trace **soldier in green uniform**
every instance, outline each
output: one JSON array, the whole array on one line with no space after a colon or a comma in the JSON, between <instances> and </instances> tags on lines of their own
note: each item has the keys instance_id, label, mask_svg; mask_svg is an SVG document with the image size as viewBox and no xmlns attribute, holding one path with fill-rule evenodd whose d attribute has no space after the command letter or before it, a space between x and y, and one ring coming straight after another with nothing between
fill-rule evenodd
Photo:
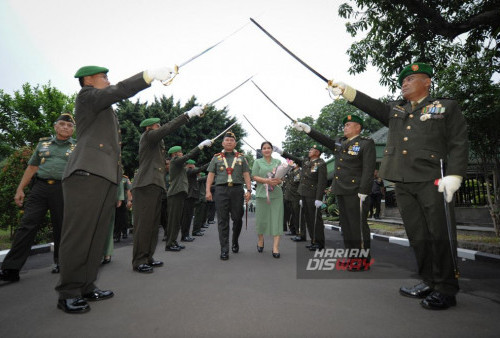
<instances>
[{"instance_id":1,"label":"soldier in green uniform","mask_svg":"<svg viewBox=\"0 0 500 338\"><path fill-rule=\"evenodd\" d=\"M287 184L286 189L284 195L284 200L288 201L291 213L290 224L289 224L291 235L296 235L290 239L296 241L305 241L306 232L305 228L305 224L304 213L300 213L300 195L298 192L298 188L300 183L301 169L296 163L294 167L287 175Z\"/></svg>"},{"instance_id":2,"label":"soldier in green uniform","mask_svg":"<svg viewBox=\"0 0 500 338\"><path fill-rule=\"evenodd\" d=\"M189 111L177 117L161 127L159 118L149 118L142 121L139 126L146 129L141 136L139 146L139 167L132 186L132 193L134 197L134 240L132 266L135 271L142 273L153 273L153 268L162 266L163 262L155 260L153 256L157 245L158 233L161 217L161 200L162 194L165 190L165 162L166 158L163 138L175 131L194 117L200 116L203 112L202 107L196 106Z\"/></svg>"},{"instance_id":3,"label":"soldier in green uniform","mask_svg":"<svg viewBox=\"0 0 500 338\"><path fill-rule=\"evenodd\" d=\"M401 86L403 99L394 102L386 103L374 99L342 83L331 82L330 91L336 95L343 95L350 103L379 120L389 128L388 139L379 173L383 179L395 182L396 198L411 245L415 252L419 273L424 281L412 287L400 287L400 293L405 296L416 298L424 298L420 303L426 309L446 309L457 304L455 294L459 291L457 268L456 250L451 254L449 235L453 239L453 248L456 248L456 231L453 207L453 195L459 188L467 167L468 159L468 140L465 120L456 101L450 99L434 98L430 96L431 80L434 71L430 65L423 63L412 63L404 68L399 75L398 81ZM443 198L449 203L451 229L449 234ZM441 159L445 165L445 176L441 180Z\"/></svg>"},{"instance_id":4,"label":"soldier in green uniform","mask_svg":"<svg viewBox=\"0 0 500 338\"><path fill-rule=\"evenodd\" d=\"M63 172L69 157L74 148L76 143L72 136L75 124L72 116L68 112L60 115L54 124L56 136L41 138L30 160L17 189L14 199L18 206L22 208L25 196L24 189L33 179L33 184L24 208L24 212L20 225L16 230L15 236L10 250L3 261L0 273L0 280L14 282L19 280L19 271L25 263L30 253L31 246L34 242L36 234L48 209L50 213L54 240L54 264L53 273L59 273L59 247L64 205L61 181Z\"/></svg>"},{"instance_id":5,"label":"soldier in green uniform","mask_svg":"<svg viewBox=\"0 0 500 338\"><path fill-rule=\"evenodd\" d=\"M191 224L193 217L195 205L199 198L200 192L198 182L198 174L207 169L208 163L200 167L195 167L196 162L193 160L188 160L186 167L186 173L188 180L188 191L186 199L184 203L182 219L181 224L181 241L192 241L191 238L195 239L189 236ZM193 225L193 230L192 232L193 236L203 236L203 232L198 229L195 233Z\"/></svg>"},{"instance_id":6,"label":"soldier in green uniform","mask_svg":"<svg viewBox=\"0 0 500 338\"><path fill-rule=\"evenodd\" d=\"M124 200L116 210L116 214L114 228L114 242L120 242L122 234L124 239L128 237L127 235L129 222L129 210L131 209L133 200L131 192L132 185L127 175L123 175L121 181L119 185L123 186L124 196Z\"/></svg>"},{"instance_id":7,"label":"soldier in green uniform","mask_svg":"<svg viewBox=\"0 0 500 338\"><path fill-rule=\"evenodd\" d=\"M323 203L322 201L325 190L327 186L327 170L325 161L320 158L322 151L320 144L313 144L309 150L307 160L303 160L288 153L276 147L273 149L284 157L292 160L302 167L302 171L299 184L298 191L301 197L298 205L302 208L311 240L311 244L306 246L312 251L318 250L322 250L325 246L324 226L320 210L319 209ZM305 232L298 237L306 237Z\"/></svg>"},{"instance_id":8,"label":"soldier in green uniform","mask_svg":"<svg viewBox=\"0 0 500 338\"><path fill-rule=\"evenodd\" d=\"M342 228L345 249L370 249L370 230L367 223L368 203L367 197L371 190L373 173L375 169L376 158L375 145L372 139L360 136L364 121L357 115L348 115L343 119L344 129L344 137L333 139L312 128L308 125L297 121L294 126L297 130L306 132L310 137L333 150L335 158L335 169L332 190L336 197L339 208L340 223ZM354 258L348 267L348 271L365 271L370 265L361 265L358 258L363 258L370 262L370 257L361 257L351 256L348 258Z\"/></svg>"},{"instance_id":9,"label":"soldier in green uniform","mask_svg":"<svg viewBox=\"0 0 500 338\"><path fill-rule=\"evenodd\" d=\"M161 224L164 231L164 235L162 241L166 241L167 237L167 232L168 214L167 210L168 200L168 192L170 184L169 172L170 168L170 158L165 159L165 189L163 193L162 192L161 219Z\"/></svg>"},{"instance_id":10,"label":"soldier in green uniform","mask_svg":"<svg viewBox=\"0 0 500 338\"><path fill-rule=\"evenodd\" d=\"M283 230L286 235L295 236L296 234L295 228L294 228L292 224L292 220L291 201L286 199L285 199L290 181L290 175L289 177L287 173L283 179L282 187L283 195L283 209L284 213L283 222Z\"/></svg>"},{"instance_id":11,"label":"soldier in green uniform","mask_svg":"<svg viewBox=\"0 0 500 338\"><path fill-rule=\"evenodd\" d=\"M117 116L112 107L114 103L133 96L140 91L149 87L153 80L165 81L172 77L173 70L167 67L144 71L114 85L110 85L107 76L108 68L95 66L86 66L79 69L75 75L82 88L76 97L75 106L75 119L78 125L77 134L78 145L70 157L63 175L64 215L61 238L60 255L61 274L56 290L59 294L58 308L68 313L83 313L91 310L86 300L95 301L111 298L114 294L109 290L104 291L97 288L95 283L110 220L115 209L117 186L122 176L120 146L120 130Z\"/></svg>"},{"instance_id":12,"label":"soldier in green uniform","mask_svg":"<svg viewBox=\"0 0 500 338\"><path fill-rule=\"evenodd\" d=\"M207 178L205 173L202 171L197 179L199 188L199 198L195 204L195 208L193 224L193 235L196 235L196 233L203 233L203 229L204 225L207 218L207 212L206 191L206 180Z\"/></svg>"},{"instance_id":13,"label":"soldier in green uniform","mask_svg":"<svg viewBox=\"0 0 500 338\"><path fill-rule=\"evenodd\" d=\"M212 141L207 139L202 142L196 147L191 150L188 154L184 155L180 146L171 147L168 152L171 156L170 167L170 185L168 193L168 201L167 210L168 214L167 237L165 250L168 251L178 252L185 247L178 244L177 239L181 226L184 203L188 193L189 185L185 165L188 160L197 156L204 147L211 147Z\"/></svg>"},{"instance_id":14,"label":"soldier in green uniform","mask_svg":"<svg viewBox=\"0 0 500 338\"><path fill-rule=\"evenodd\" d=\"M216 208L218 225L219 238L221 249L220 260L227 260L229 257L229 218L231 217L233 223L232 234L232 251L235 253L239 252L239 245L238 241L242 226L242 218L244 213L243 202L248 202L251 196L251 182L248 163L244 155L234 150L236 146L236 138L234 133L230 131L225 134L222 144L223 151L214 155L209 165L206 187L206 197L207 201L214 200ZM211 190L212 184L215 184L215 192L213 197ZM245 183L247 191L244 195L243 186Z\"/></svg>"}]
</instances>

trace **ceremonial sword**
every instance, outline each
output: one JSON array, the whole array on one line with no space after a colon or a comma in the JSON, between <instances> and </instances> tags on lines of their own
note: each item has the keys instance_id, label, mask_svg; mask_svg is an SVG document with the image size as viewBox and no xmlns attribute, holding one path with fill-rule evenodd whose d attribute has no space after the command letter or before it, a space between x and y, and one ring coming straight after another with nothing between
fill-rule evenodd
<instances>
[{"instance_id":1,"label":"ceremonial sword","mask_svg":"<svg viewBox=\"0 0 500 338\"><path fill-rule=\"evenodd\" d=\"M253 78L253 75L251 76L240 84L235 87L220 97L213 101L205 105L204 107L205 109L208 105L212 105L224 98L242 86L247 82Z\"/></svg>"},{"instance_id":2,"label":"ceremonial sword","mask_svg":"<svg viewBox=\"0 0 500 338\"><path fill-rule=\"evenodd\" d=\"M297 121L289 116L286 112L277 105L264 91L252 80L251 82L255 85L255 86L270 102L279 110L289 119L293 122L296 123Z\"/></svg>"},{"instance_id":3,"label":"ceremonial sword","mask_svg":"<svg viewBox=\"0 0 500 338\"><path fill-rule=\"evenodd\" d=\"M361 249L364 249L364 244L363 227L363 201L360 197L360 207L359 205L360 212L360 225L361 243Z\"/></svg>"},{"instance_id":4,"label":"ceremonial sword","mask_svg":"<svg viewBox=\"0 0 500 338\"><path fill-rule=\"evenodd\" d=\"M231 128L237 123L239 122L237 121L236 121L227 128L222 132L214 138L212 139L211 140L212 143L221 136L223 135Z\"/></svg>"},{"instance_id":5,"label":"ceremonial sword","mask_svg":"<svg viewBox=\"0 0 500 338\"><path fill-rule=\"evenodd\" d=\"M235 31L213 45L209 47L200 53L197 54L187 60L183 62L179 65L175 65L174 68L174 73L173 77L166 81L162 81L162 84L166 86L170 85L178 73L179 75L179 69L202 55L206 53L220 44L230 37L238 32L244 28L248 23L246 23Z\"/></svg>"},{"instance_id":6,"label":"ceremonial sword","mask_svg":"<svg viewBox=\"0 0 500 338\"><path fill-rule=\"evenodd\" d=\"M244 114L243 115L243 116L247 121L253 128L264 140L264 141L268 141L267 140L254 126Z\"/></svg>"},{"instance_id":7,"label":"ceremonial sword","mask_svg":"<svg viewBox=\"0 0 500 338\"><path fill-rule=\"evenodd\" d=\"M447 223L448 234L450 245L452 259L454 267L455 278L458 279L460 275L460 273L458 269L458 265L456 259L456 251L454 248L454 246L451 233L451 221L448 202L446 200L445 190L443 190L443 196L445 212L446 223ZM444 178L443 159L440 159L441 173L441 179L443 179Z\"/></svg>"},{"instance_id":8,"label":"ceremonial sword","mask_svg":"<svg viewBox=\"0 0 500 338\"><path fill-rule=\"evenodd\" d=\"M249 144L242 139L240 140L252 149L252 150L256 151L256 149L254 148Z\"/></svg>"},{"instance_id":9,"label":"ceremonial sword","mask_svg":"<svg viewBox=\"0 0 500 338\"><path fill-rule=\"evenodd\" d=\"M250 18L251 22L252 22L269 37L290 55L294 58L309 70L329 85L331 85L331 81L330 81L314 69L303 61L286 47L279 41L260 25L254 19Z\"/></svg>"}]
</instances>

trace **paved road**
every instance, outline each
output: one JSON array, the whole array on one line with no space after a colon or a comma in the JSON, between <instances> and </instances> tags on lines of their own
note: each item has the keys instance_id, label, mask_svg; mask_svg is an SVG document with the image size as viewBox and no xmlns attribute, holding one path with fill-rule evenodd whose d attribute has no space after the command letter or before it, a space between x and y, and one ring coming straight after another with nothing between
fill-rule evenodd
<instances>
[{"instance_id":1,"label":"paved road","mask_svg":"<svg viewBox=\"0 0 500 338\"><path fill-rule=\"evenodd\" d=\"M271 255L271 238L266 238L264 253L257 254L253 215L251 213L247 231L243 230L240 241L241 253L231 255L229 261L220 261L217 228L211 224L205 236L198 238L181 253L163 252L163 241L158 244L156 258L164 261L166 265L148 276L133 272L131 268L132 243L130 238L117 245L112 262L101 269L97 286L115 291L115 298L91 304L91 312L80 315L70 315L56 309L57 296L54 290L58 277L50 273L51 254L42 254L30 257L21 275L21 282L0 287L0 337L264 337L424 337L497 337L500 330L500 264L467 261L461 262L462 278L457 307L446 311L431 311L421 308L419 301L399 296L398 289L401 285L411 285L417 282L411 249L381 241L373 241L372 255L375 261L373 268L369 272L323 271L305 272L307 261L314 256L301 243L297 245L284 235L280 249L282 257L275 260ZM327 248L342 248L340 234L336 231L327 231Z\"/></svg>"}]
</instances>

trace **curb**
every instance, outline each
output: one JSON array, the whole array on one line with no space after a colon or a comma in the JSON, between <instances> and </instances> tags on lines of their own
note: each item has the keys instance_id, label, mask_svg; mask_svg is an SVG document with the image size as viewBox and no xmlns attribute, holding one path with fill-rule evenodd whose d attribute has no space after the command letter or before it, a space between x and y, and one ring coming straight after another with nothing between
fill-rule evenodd
<instances>
[{"instance_id":1,"label":"curb","mask_svg":"<svg viewBox=\"0 0 500 338\"><path fill-rule=\"evenodd\" d=\"M457 251L457 256L460 258L477 261L495 263L500 263L500 255L497 255L468 249L458 248ZM387 236L374 233L370 233L371 235L371 239L381 240L387 242L407 247L409 247L409 240L405 238L396 237L392 236ZM325 228L331 230L340 231L340 226L329 224L324 224Z\"/></svg>"},{"instance_id":2,"label":"curb","mask_svg":"<svg viewBox=\"0 0 500 338\"><path fill-rule=\"evenodd\" d=\"M30 256L32 255L44 253L53 252L54 248L54 243L46 243L48 244L43 244L32 246L30 252ZM0 251L0 262L3 262L4 259L10 250L6 249L8 250L4 250Z\"/></svg>"}]
</instances>

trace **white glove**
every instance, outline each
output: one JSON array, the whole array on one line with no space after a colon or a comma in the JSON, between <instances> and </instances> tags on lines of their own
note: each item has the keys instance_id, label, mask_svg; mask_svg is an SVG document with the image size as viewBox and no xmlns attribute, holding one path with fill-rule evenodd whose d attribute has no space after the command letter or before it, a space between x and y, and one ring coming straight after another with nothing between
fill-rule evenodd
<instances>
[{"instance_id":1,"label":"white glove","mask_svg":"<svg viewBox=\"0 0 500 338\"><path fill-rule=\"evenodd\" d=\"M283 150L276 146L273 146L273 151L281 155L283 154Z\"/></svg>"},{"instance_id":2,"label":"white glove","mask_svg":"<svg viewBox=\"0 0 500 338\"><path fill-rule=\"evenodd\" d=\"M346 84L342 82L335 82L334 80L330 80L328 83L328 91L334 96L338 96L343 94L346 87Z\"/></svg>"},{"instance_id":3,"label":"white glove","mask_svg":"<svg viewBox=\"0 0 500 338\"><path fill-rule=\"evenodd\" d=\"M300 122L295 122L293 126L294 126L295 129L299 131L303 131L307 133L309 133L311 131L311 127L308 125L304 123Z\"/></svg>"},{"instance_id":4,"label":"white glove","mask_svg":"<svg viewBox=\"0 0 500 338\"><path fill-rule=\"evenodd\" d=\"M174 70L172 68L168 67L161 67L163 68L152 69L146 70L146 76L151 79L153 80L166 81L172 78L174 74Z\"/></svg>"},{"instance_id":5,"label":"white glove","mask_svg":"<svg viewBox=\"0 0 500 338\"><path fill-rule=\"evenodd\" d=\"M363 201L364 203L364 201L368 195L359 193L358 192L358 196L362 203Z\"/></svg>"},{"instance_id":6,"label":"white glove","mask_svg":"<svg viewBox=\"0 0 500 338\"><path fill-rule=\"evenodd\" d=\"M204 148L205 147L210 147L212 145L212 141L209 139L207 139L203 141L197 146L201 149L200 150Z\"/></svg>"},{"instance_id":7,"label":"white glove","mask_svg":"<svg viewBox=\"0 0 500 338\"><path fill-rule=\"evenodd\" d=\"M322 206L323 202L319 200L315 200L315 201L314 203L316 208L320 208Z\"/></svg>"},{"instance_id":8,"label":"white glove","mask_svg":"<svg viewBox=\"0 0 500 338\"><path fill-rule=\"evenodd\" d=\"M301 208L303 205L303 204L302 200L299 200L299 204Z\"/></svg>"},{"instance_id":9,"label":"white glove","mask_svg":"<svg viewBox=\"0 0 500 338\"><path fill-rule=\"evenodd\" d=\"M195 106L192 108L187 112L185 113L187 114L189 118L193 118L193 117L202 115L203 114L203 110L201 106Z\"/></svg>"},{"instance_id":10,"label":"white glove","mask_svg":"<svg viewBox=\"0 0 500 338\"><path fill-rule=\"evenodd\" d=\"M444 177L438 181L438 191L443 192L445 200L449 203L452 201L454 194L460 187L462 181L462 177L457 175L449 175Z\"/></svg>"}]
</instances>

